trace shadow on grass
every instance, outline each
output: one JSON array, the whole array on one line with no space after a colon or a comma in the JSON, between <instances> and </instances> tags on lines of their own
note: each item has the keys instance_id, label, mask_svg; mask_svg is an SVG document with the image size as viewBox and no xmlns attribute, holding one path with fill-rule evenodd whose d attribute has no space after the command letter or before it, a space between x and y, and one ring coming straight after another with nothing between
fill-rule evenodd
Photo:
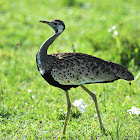
<instances>
[{"instance_id":1,"label":"shadow on grass","mask_svg":"<svg viewBox=\"0 0 140 140\"><path fill-rule=\"evenodd\" d=\"M3 118L8 119L11 115L11 113L6 111L1 111L0 114L1 118Z\"/></svg>"},{"instance_id":2,"label":"shadow on grass","mask_svg":"<svg viewBox=\"0 0 140 140\"><path fill-rule=\"evenodd\" d=\"M81 112L78 110L73 109L75 110L73 110L72 108L70 115L70 117L69 122L70 120L71 122L72 118L76 118L76 119L80 117L81 116ZM62 109L60 112L59 110L57 116L58 120L65 120L65 116L66 112L65 113Z\"/></svg>"}]
</instances>

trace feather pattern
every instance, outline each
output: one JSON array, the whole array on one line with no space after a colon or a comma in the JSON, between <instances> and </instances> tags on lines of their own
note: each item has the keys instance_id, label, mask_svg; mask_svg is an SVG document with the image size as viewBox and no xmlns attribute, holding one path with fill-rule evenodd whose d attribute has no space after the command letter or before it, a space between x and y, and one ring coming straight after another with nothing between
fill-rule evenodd
<instances>
[{"instance_id":1,"label":"feather pattern","mask_svg":"<svg viewBox=\"0 0 140 140\"><path fill-rule=\"evenodd\" d=\"M47 55L45 56L43 61L42 62L42 66L44 70L45 68L45 72L50 71L53 78L56 81L60 84L67 85L79 85L89 83L96 83L111 82L118 79L132 80L134 78L132 74L124 67L118 64L107 61L105 61L96 57L94 57L90 55L79 53L59 53L57 54L53 54Z\"/></svg>"},{"instance_id":2,"label":"feather pattern","mask_svg":"<svg viewBox=\"0 0 140 140\"><path fill-rule=\"evenodd\" d=\"M93 56L85 54L79 53L66 53L48 54L47 52L49 47L59 35L63 32L65 28L65 24L60 20L54 20L50 21L41 21L39 22L45 23L52 27L54 29L55 33L42 44L37 54L36 60L38 69L40 72L42 76L48 83L52 85L60 88L64 90L68 90L72 87L76 87L83 84L96 83L103 83L112 82L119 79L124 79L130 81L134 79L134 78L133 74L129 72L126 68L118 64L103 60Z\"/></svg>"}]
</instances>

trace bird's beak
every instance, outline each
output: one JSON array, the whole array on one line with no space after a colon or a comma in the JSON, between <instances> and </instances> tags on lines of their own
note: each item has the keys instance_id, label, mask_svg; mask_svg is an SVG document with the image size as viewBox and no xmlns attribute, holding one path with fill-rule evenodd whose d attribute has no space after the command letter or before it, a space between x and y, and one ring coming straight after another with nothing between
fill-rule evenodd
<instances>
[{"instance_id":1,"label":"bird's beak","mask_svg":"<svg viewBox=\"0 0 140 140\"><path fill-rule=\"evenodd\" d=\"M49 21L38 21L44 23L49 24Z\"/></svg>"},{"instance_id":2,"label":"bird's beak","mask_svg":"<svg viewBox=\"0 0 140 140\"><path fill-rule=\"evenodd\" d=\"M45 23L52 27L55 31L55 32L59 32L58 31L53 25L52 21L40 21L41 23Z\"/></svg>"}]
</instances>

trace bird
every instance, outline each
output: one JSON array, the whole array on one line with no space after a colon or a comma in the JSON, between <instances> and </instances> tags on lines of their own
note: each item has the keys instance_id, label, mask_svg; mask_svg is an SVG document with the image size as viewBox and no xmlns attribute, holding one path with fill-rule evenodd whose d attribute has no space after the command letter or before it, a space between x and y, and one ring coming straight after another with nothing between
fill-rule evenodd
<instances>
[{"instance_id":1,"label":"bird","mask_svg":"<svg viewBox=\"0 0 140 140\"><path fill-rule=\"evenodd\" d=\"M66 53L60 53L48 54L48 49L50 46L55 40L65 29L65 25L63 21L57 19L53 19L55 20L47 21L41 20L40 22L48 25L53 28L54 32L54 34L45 41L40 47L36 55L36 61L38 70L43 78L51 85L55 87L57 87L61 89L66 92L67 106L67 111L64 124L63 131L64 136L66 132L66 128L70 113L71 107L71 102L69 96L69 91L71 88L75 88L79 86L89 94L93 100L94 101L100 125L101 132L104 136L106 131L103 125L98 106L96 95L85 87L85 84L104 83L108 83L113 82L119 79L123 79L129 81L135 80L133 75L128 69L123 66L119 64L108 61L103 60L94 56L86 54L74 52Z\"/></svg>"}]
</instances>

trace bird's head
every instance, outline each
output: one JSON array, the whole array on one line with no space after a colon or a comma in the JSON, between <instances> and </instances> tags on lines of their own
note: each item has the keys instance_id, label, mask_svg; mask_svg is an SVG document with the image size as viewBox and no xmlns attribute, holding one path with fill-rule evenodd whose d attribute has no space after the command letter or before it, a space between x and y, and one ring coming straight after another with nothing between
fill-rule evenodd
<instances>
[{"instance_id":1,"label":"bird's head","mask_svg":"<svg viewBox=\"0 0 140 140\"><path fill-rule=\"evenodd\" d=\"M52 27L55 31L55 33L62 33L65 29L65 25L63 21L59 20L58 20L54 19L56 20L46 21L41 21L39 22L45 23Z\"/></svg>"}]
</instances>

